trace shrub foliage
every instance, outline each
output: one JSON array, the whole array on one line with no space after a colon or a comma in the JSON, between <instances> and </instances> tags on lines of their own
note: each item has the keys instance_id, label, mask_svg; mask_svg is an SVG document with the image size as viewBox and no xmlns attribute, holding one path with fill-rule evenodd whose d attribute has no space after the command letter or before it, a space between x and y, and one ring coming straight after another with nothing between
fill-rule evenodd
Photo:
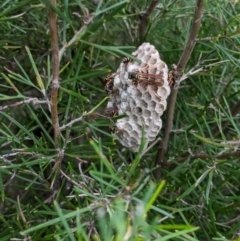
<instances>
[{"instance_id":1,"label":"shrub foliage","mask_svg":"<svg viewBox=\"0 0 240 241\"><path fill-rule=\"evenodd\" d=\"M160 167L156 163L161 142L157 142L145 152L132 153L117 142L108 129L113 121L104 112L108 98L104 90L104 79L107 74L117 69L122 58L129 55L143 42L149 42L156 46L162 58L168 65L177 64L184 50L192 27L197 1L166 0L162 1L123 0L57 1L18 0L14 1L2 0L1 5L0 22L1 30L0 51L0 101L0 198L0 240L202 240L236 240L240 229L239 214L240 197L239 176L240 139L239 118L240 105L239 36L240 31L239 0L203 0L204 10L200 30L193 42L196 44L184 69L176 101L167 105L175 105L173 126L164 159ZM163 122L165 127L159 134L159 138L163 138L169 118L165 114Z\"/></svg>"}]
</instances>

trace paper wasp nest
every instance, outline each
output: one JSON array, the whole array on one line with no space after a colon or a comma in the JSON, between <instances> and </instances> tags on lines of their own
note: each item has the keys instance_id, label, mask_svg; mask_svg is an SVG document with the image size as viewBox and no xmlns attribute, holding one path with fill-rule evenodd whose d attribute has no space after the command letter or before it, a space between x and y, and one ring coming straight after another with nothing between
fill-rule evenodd
<instances>
[{"instance_id":1,"label":"paper wasp nest","mask_svg":"<svg viewBox=\"0 0 240 241\"><path fill-rule=\"evenodd\" d=\"M161 60L158 52L153 45L144 42L132 55L141 60L141 63L125 58L123 60L116 73L111 74L107 76L105 89L109 94L109 103L108 101L106 112L112 112L112 115L125 115L127 116L119 119L115 122L114 133L121 144L135 152L137 152L141 143L142 133L143 133L146 142L145 149L149 143L155 139L162 126L162 122L160 118L166 108L166 99L170 93L170 89L168 81L168 66Z\"/></svg>"}]
</instances>

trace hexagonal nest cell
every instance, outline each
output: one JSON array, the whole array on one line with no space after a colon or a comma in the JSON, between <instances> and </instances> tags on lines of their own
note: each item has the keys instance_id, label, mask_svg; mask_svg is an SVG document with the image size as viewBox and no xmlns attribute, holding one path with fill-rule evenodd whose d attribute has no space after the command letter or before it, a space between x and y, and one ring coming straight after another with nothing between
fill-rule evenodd
<instances>
[{"instance_id":1,"label":"hexagonal nest cell","mask_svg":"<svg viewBox=\"0 0 240 241\"><path fill-rule=\"evenodd\" d=\"M116 73L110 74L106 79L106 84L105 88L109 95L109 101L107 105L107 109L113 108L117 109L117 113L122 115L125 114L128 116L118 119L115 123L115 134L120 143L134 152L138 151L141 143L141 139L144 137L146 142L145 147L146 148L150 141L154 141L162 126L162 122L160 118L166 108L167 103L166 100L169 95L171 90L168 81L168 66L160 59L160 55L153 45L148 43L144 43L131 54L142 62L138 62L127 58L123 59Z\"/></svg>"}]
</instances>

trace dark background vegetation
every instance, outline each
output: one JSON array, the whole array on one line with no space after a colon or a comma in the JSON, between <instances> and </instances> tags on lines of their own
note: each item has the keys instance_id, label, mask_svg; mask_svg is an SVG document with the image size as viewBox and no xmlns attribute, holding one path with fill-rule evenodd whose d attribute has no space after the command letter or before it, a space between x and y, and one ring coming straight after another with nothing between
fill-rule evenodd
<instances>
[{"instance_id":1,"label":"dark background vegetation","mask_svg":"<svg viewBox=\"0 0 240 241\"><path fill-rule=\"evenodd\" d=\"M145 30L140 32L143 15L153 1L100 1L60 0L54 6L54 1L18 0L0 0L0 27L1 31L0 46L0 103L0 240L178 240L237 240L240 227L240 196L239 183L240 153L239 102L240 82L239 60L240 46L240 4L238 0L203 0L205 10L195 47L183 72L190 75L180 83L175 107L172 131L162 164L157 161L160 142L145 153L135 154L118 144L109 131L109 120L104 114L107 98L102 81L107 74L117 69L122 58L130 54L143 42L149 42L157 48L162 58L168 65L177 64L185 48L191 28L197 1L170 0L159 1L150 13ZM54 69L52 59L53 44L58 45L61 52L59 75L60 88L52 88ZM58 93L57 115L61 131L57 137L50 101L54 93ZM50 13L57 15L58 43L53 41L49 24ZM158 137L163 136L168 118L163 115L163 128Z\"/></svg>"}]
</instances>

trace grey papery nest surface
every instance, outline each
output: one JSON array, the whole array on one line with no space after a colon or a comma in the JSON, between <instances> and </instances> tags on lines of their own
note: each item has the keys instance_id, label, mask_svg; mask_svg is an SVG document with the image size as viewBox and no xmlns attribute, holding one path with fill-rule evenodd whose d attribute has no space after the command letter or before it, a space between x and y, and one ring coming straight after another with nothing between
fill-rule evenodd
<instances>
[{"instance_id":1,"label":"grey papery nest surface","mask_svg":"<svg viewBox=\"0 0 240 241\"><path fill-rule=\"evenodd\" d=\"M117 71L113 74L111 74L112 82L112 91L109 95L109 100L107 106L107 110L117 110L118 115L127 115L124 117L116 120L114 130L116 136L120 143L134 152L137 152L141 144L142 134L145 139L145 144L144 148L146 148L150 141L154 141L162 126L162 122L161 117L167 105L166 99L169 95L171 90L168 81L168 66L160 59L160 55L153 45L148 43L144 43L131 54L142 62L140 63L134 60L130 61L124 59Z\"/></svg>"}]
</instances>

